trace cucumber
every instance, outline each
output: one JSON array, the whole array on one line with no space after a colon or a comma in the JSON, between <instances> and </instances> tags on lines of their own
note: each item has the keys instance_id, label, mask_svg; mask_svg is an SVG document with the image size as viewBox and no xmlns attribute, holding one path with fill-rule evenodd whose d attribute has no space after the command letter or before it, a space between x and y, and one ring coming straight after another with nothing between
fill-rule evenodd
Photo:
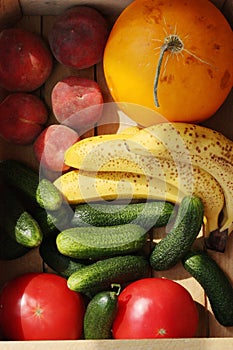
<instances>
[{"instance_id":1,"label":"cucumber","mask_svg":"<svg viewBox=\"0 0 233 350\"><path fill-rule=\"evenodd\" d=\"M45 178L44 178L39 181L36 191L36 200L39 205L43 208L51 211L58 210L61 206L63 202L63 197L60 191L56 188L52 182Z\"/></svg>"},{"instance_id":2,"label":"cucumber","mask_svg":"<svg viewBox=\"0 0 233 350\"><path fill-rule=\"evenodd\" d=\"M147 260L143 256L137 255L127 255L123 256L119 256L100 260L81 269L75 272L68 278L67 283L68 287L72 290L86 294L95 294L98 292L110 289L112 284L120 284L125 283L136 280L142 278L147 277L149 272L149 265Z\"/></svg>"},{"instance_id":3,"label":"cucumber","mask_svg":"<svg viewBox=\"0 0 233 350\"><path fill-rule=\"evenodd\" d=\"M67 257L61 254L58 250L56 244L56 237L52 236L48 237L46 237L42 242L39 248L39 252L41 257L45 263L57 273L62 276L66 278L67 278L73 273L79 269L84 267L85 265L84 264L74 260L74 259Z\"/></svg>"},{"instance_id":4,"label":"cucumber","mask_svg":"<svg viewBox=\"0 0 233 350\"><path fill-rule=\"evenodd\" d=\"M117 293L114 291L103 291L96 294L91 300L88 304L86 310L84 317L84 339L108 339L112 338L111 328L115 317L117 312L118 300Z\"/></svg>"},{"instance_id":5,"label":"cucumber","mask_svg":"<svg viewBox=\"0 0 233 350\"><path fill-rule=\"evenodd\" d=\"M150 256L150 263L151 267L155 270L164 270L168 269L176 264L190 249L197 236L200 231L203 222L204 212L204 207L202 202L200 198L194 195L190 195L183 198L180 204L174 224L169 233L162 239L158 243L154 248Z\"/></svg>"},{"instance_id":6,"label":"cucumber","mask_svg":"<svg viewBox=\"0 0 233 350\"><path fill-rule=\"evenodd\" d=\"M1 228L0 243L0 260L12 260L17 259L27 254L30 250L30 248L28 248L18 243L6 233Z\"/></svg>"},{"instance_id":7,"label":"cucumber","mask_svg":"<svg viewBox=\"0 0 233 350\"><path fill-rule=\"evenodd\" d=\"M62 195L59 190L55 187L53 183L46 179L39 180L39 175L29 167L24 164L14 160L5 160L0 163L0 173L3 177L6 183L20 191L25 195L31 200L47 210L57 210L61 206L63 199Z\"/></svg>"},{"instance_id":8,"label":"cucumber","mask_svg":"<svg viewBox=\"0 0 233 350\"><path fill-rule=\"evenodd\" d=\"M28 211L26 211L20 200L13 191L9 188L5 188L4 209L3 222L3 226L7 234L8 234L18 243L24 246L29 248L33 248L39 246L42 240L43 236L42 232L38 223L32 216Z\"/></svg>"},{"instance_id":9,"label":"cucumber","mask_svg":"<svg viewBox=\"0 0 233 350\"><path fill-rule=\"evenodd\" d=\"M216 262L206 252L202 251L189 251L182 260L184 268L198 281L203 288L208 298L214 315L218 322L222 325L226 327L233 327L233 288L228 278L224 272Z\"/></svg>"},{"instance_id":10,"label":"cucumber","mask_svg":"<svg viewBox=\"0 0 233 350\"><path fill-rule=\"evenodd\" d=\"M76 206L74 215L70 224L74 227L85 226L104 226L119 225L129 223L133 223L138 224L147 229L154 227L161 227L167 224L173 212L174 207L172 203L161 201L150 201L152 202L141 203L119 204L113 204L110 202L105 204L99 203L87 203Z\"/></svg>"},{"instance_id":11,"label":"cucumber","mask_svg":"<svg viewBox=\"0 0 233 350\"><path fill-rule=\"evenodd\" d=\"M56 242L59 251L63 254L74 258L83 259L91 258L92 259L97 259L119 255L127 254L141 250L146 243L146 230L139 225L131 224L124 224L126 225L121 225L101 227L96 227L92 226L88 227L84 227L71 228L63 231L58 234Z\"/></svg>"},{"instance_id":12,"label":"cucumber","mask_svg":"<svg viewBox=\"0 0 233 350\"><path fill-rule=\"evenodd\" d=\"M73 211L69 205L64 202L59 209L51 211L43 209L44 208L39 207L39 206L33 209L33 214L35 218L38 222L44 235L44 236L48 236L56 234L60 231L70 227L70 222L73 215Z\"/></svg>"}]
</instances>

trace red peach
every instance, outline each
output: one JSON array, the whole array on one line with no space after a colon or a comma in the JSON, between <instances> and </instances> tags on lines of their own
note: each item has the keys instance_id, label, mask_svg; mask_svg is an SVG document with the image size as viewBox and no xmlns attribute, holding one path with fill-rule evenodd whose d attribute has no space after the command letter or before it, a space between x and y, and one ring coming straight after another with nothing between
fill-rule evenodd
<instances>
[{"instance_id":1,"label":"red peach","mask_svg":"<svg viewBox=\"0 0 233 350\"><path fill-rule=\"evenodd\" d=\"M36 96L28 93L15 93L9 95L4 99L0 105L0 134L6 141L21 145L26 145L32 143L34 140L43 129L48 117L48 112L46 107L43 101Z\"/></svg>"},{"instance_id":2,"label":"red peach","mask_svg":"<svg viewBox=\"0 0 233 350\"><path fill-rule=\"evenodd\" d=\"M67 10L57 18L49 34L49 42L51 50L56 59L63 65L79 69L87 68L101 61L109 32L107 22L101 13L92 7L84 6L76 6Z\"/></svg>"},{"instance_id":3,"label":"red peach","mask_svg":"<svg viewBox=\"0 0 233 350\"><path fill-rule=\"evenodd\" d=\"M47 79L51 73L53 61L51 53L43 40L39 35L20 28L9 28L0 32L0 85L7 90L17 92L17 91L26 92L30 92L40 87Z\"/></svg>"},{"instance_id":4,"label":"red peach","mask_svg":"<svg viewBox=\"0 0 233 350\"><path fill-rule=\"evenodd\" d=\"M53 111L55 116L58 121L76 130L92 127L100 119L103 108L103 97L99 85L94 81L90 79L73 76L70 76L58 82L54 87L52 91L51 98Z\"/></svg>"},{"instance_id":5,"label":"red peach","mask_svg":"<svg viewBox=\"0 0 233 350\"><path fill-rule=\"evenodd\" d=\"M41 166L46 168L52 171L58 172L62 172L67 170L70 168L64 164L64 155L66 150L73 144L79 140L79 135L72 129L66 126L58 124L54 124L47 127L37 138L34 144L34 152L36 159L40 162Z\"/></svg>"}]
</instances>

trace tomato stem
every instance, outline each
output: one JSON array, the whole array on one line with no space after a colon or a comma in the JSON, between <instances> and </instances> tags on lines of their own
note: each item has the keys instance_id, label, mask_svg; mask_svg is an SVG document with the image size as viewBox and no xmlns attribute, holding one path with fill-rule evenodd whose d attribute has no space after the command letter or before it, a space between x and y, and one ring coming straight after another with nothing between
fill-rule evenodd
<instances>
[{"instance_id":1,"label":"tomato stem","mask_svg":"<svg viewBox=\"0 0 233 350\"><path fill-rule=\"evenodd\" d=\"M121 289L121 285L116 283L112 283L114 284L111 284L111 288L114 289L116 289L116 295L118 296L120 293Z\"/></svg>"},{"instance_id":2,"label":"tomato stem","mask_svg":"<svg viewBox=\"0 0 233 350\"><path fill-rule=\"evenodd\" d=\"M178 36L179 35L170 35L165 38L164 43L161 47L160 49L160 53L157 66L156 71L154 82L154 100L156 107L159 107L158 94L158 84L161 71L162 62L166 51L170 51L172 53L177 53L183 50L184 46L182 41L181 40Z\"/></svg>"}]
</instances>

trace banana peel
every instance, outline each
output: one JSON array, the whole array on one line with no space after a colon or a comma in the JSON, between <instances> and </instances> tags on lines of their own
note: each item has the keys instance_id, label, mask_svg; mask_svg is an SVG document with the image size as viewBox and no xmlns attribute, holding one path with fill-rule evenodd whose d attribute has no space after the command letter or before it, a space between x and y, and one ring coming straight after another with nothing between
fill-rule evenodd
<instances>
[{"instance_id":1,"label":"banana peel","mask_svg":"<svg viewBox=\"0 0 233 350\"><path fill-rule=\"evenodd\" d=\"M72 170L62 175L54 181L54 185L59 189L69 204L76 204L88 202L120 200L125 200L129 201L137 199L143 200L158 199L174 203L179 203L184 194L180 193L179 189L153 177L148 177L144 175L138 174L119 172L91 172L79 170Z\"/></svg>"},{"instance_id":2,"label":"banana peel","mask_svg":"<svg viewBox=\"0 0 233 350\"><path fill-rule=\"evenodd\" d=\"M183 198L187 195L187 192L183 192L180 188L172 185L167 182L157 178L140 174L125 172L91 172L80 170L71 170L55 180L54 185L60 190L67 201L71 204L78 204L88 202L92 202L108 200L126 200L129 202L136 199L139 200L147 200L158 199L170 202L174 204L179 204ZM205 230L209 232L213 229L215 230L218 224L218 218L224 203L224 198L222 193L213 193L216 198L215 202L207 199L201 189L195 193L202 199L204 206L204 214L206 219ZM210 220L210 218L214 218L214 220Z\"/></svg>"},{"instance_id":3,"label":"banana peel","mask_svg":"<svg viewBox=\"0 0 233 350\"><path fill-rule=\"evenodd\" d=\"M82 140L74 145L66 152L65 163L75 168L87 171L116 172L130 172L147 175L151 175L172 185L172 186L179 187L180 191L185 191L187 184L191 191L199 187L203 195L207 192L211 194L205 198L214 206L217 198L223 198L218 190L219 186L224 197L223 211L223 219L220 223L216 223L216 218L212 215L209 216L209 222L215 222L210 229L211 233L208 244L211 249L219 250L214 238L218 236L218 241L223 238L223 246L226 240L225 238L233 229L233 184L232 180L233 172L233 142L220 133L209 128L194 124L180 123L161 123L142 129L114 135L109 135L95 136L91 138ZM198 185L193 187L193 181L183 170L179 172L174 171L174 177L171 175L175 165L182 168L189 169L194 175L200 168L200 172L198 181L193 180ZM168 164L172 164L171 171L167 171ZM158 175L160 170L162 175ZM215 230L214 225L218 225Z\"/></svg>"}]
</instances>

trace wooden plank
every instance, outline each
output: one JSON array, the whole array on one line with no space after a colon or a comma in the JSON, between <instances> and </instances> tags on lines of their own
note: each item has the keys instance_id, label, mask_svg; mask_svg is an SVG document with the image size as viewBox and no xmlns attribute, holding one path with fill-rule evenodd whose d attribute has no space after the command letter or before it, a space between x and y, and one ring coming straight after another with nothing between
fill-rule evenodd
<instances>
[{"instance_id":1,"label":"wooden plank","mask_svg":"<svg viewBox=\"0 0 233 350\"><path fill-rule=\"evenodd\" d=\"M20 4L24 14L27 15L36 15L39 13L42 15L56 15L61 13L64 9L72 7L78 5L86 5L95 7L103 10L107 14L112 14L114 11L119 13L123 9L134 0L110 0L112 1L104 0L68 0L64 1L52 0L48 1L44 0L20 0ZM220 9L224 7L226 2L231 2L231 0L211 0L214 4L214 5ZM9 0L1 0L4 2L8 2ZM16 3L18 1L10 0Z\"/></svg>"},{"instance_id":2,"label":"wooden plank","mask_svg":"<svg viewBox=\"0 0 233 350\"><path fill-rule=\"evenodd\" d=\"M81 6L82 5L86 5L91 6L96 8L105 15L113 20L116 18L126 5L133 1L131 0L110 0L112 1L104 0L78 0L80 1L75 0L71 0L61 1L53 0L49 1L43 0L37 1L39 0L20 0L22 11L25 15L35 15L39 13L42 15L57 15L62 13L66 9L77 5Z\"/></svg>"},{"instance_id":3,"label":"wooden plank","mask_svg":"<svg viewBox=\"0 0 233 350\"><path fill-rule=\"evenodd\" d=\"M31 272L42 272L43 268L42 260L41 259L38 252L38 248L32 250L22 257L17 259L6 261L1 261L0 259L0 272L1 270L0 279L0 286L4 285L3 284L11 279L24 273Z\"/></svg>"},{"instance_id":4,"label":"wooden plank","mask_svg":"<svg viewBox=\"0 0 233 350\"><path fill-rule=\"evenodd\" d=\"M21 18L22 15L18 0L0 0L0 28L2 29L8 27L12 25Z\"/></svg>"},{"instance_id":5,"label":"wooden plank","mask_svg":"<svg viewBox=\"0 0 233 350\"><path fill-rule=\"evenodd\" d=\"M211 0L211 1L214 5L220 9L223 7L225 0Z\"/></svg>"},{"instance_id":6,"label":"wooden plank","mask_svg":"<svg viewBox=\"0 0 233 350\"><path fill-rule=\"evenodd\" d=\"M104 75L102 62L96 66L96 79L101 89L103 95L104 101L105 104L103 113L101 118L98 123L98 129L97 133L100 134L108 134L117 133L119 128L120 120L119 115L117 112L118 109L116 104L113 100L109 92L105 79Z\"/></svg>"},{"instance_id":7,"label":"wooden plank","mask_svg":"<svg viewBox=\"0 0 233 350\"><path fill-rule=\"evenodd\" d=\"M1 350L41 350L41 347L52 350L113 350L117 349L122 350L189 350L205 349L212 350L218 350L222 349L227 350L232 350L233 344L233 340L229 340L228 338L212 338L207 339L201 338L195 338L193 339L173 339L168 340L162 339L150 340L102 340L88 341L84 340L74 341L46 341L40 342L36 341L32 342L1 342Z\"/></svg>"},{"instance_id":8,"label":"wooden plank","mask_svg":"<svg viewBox=\"0 0 233 350\"><path fill-rule=\"evenodd\" d=\"M210 118L201 124L203 125L211 128L217 130L230 139L233 140L233 125L232 121L233 109L233 102L232 104L233 98L233 90L232 90L223 104L215 114Z\"/></svg>"},{"instance_id":9,"label":"wooden plank","mask_svg":"<svg viewBox=\"0 0 233 350\"><path fill-rule=\"evenodd\" d=\"M222 10L222 12L230 24L233 29L233 1L231 0L226 0L223 5Z\"/></svg>"}]
</instances>

